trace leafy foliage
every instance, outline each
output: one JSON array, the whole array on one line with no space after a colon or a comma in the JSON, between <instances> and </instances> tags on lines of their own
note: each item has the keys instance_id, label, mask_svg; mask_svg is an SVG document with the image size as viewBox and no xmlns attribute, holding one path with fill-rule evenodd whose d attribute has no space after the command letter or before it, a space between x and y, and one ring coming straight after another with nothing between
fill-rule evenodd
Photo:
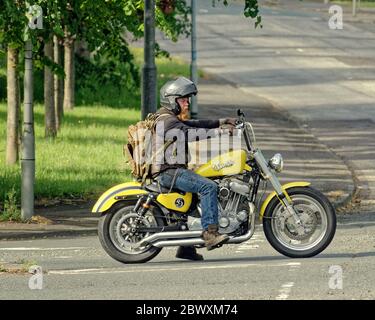
<instances>
[{"instance_id":1,"label":"leafy foliage","mask_svg":"<svg viewBox=\"0 0 375 320\"><path fill-rule=\"evenodd\" d=\"M21 219L21 212L17 205L17 199L16 192L14 186L13 186L11 190L7 192L5 197L4 204L4 208L2 214L0 211L0 221L20 221Z\"/></svg>"},{"instance_id":2,"label":"leafy foliage","mask_svg":"<svg viewBox=\"0 0 375 320\"><path fill-rule=\"evenodd\" d=\"M255 19L255 28L259 27L258 26L262 27L261 21L261 17L259 14L258 0L244 0L244 15L245 17ZM223 3L226 7L229 3L229 0L223 0ZM215 3L215 1L219 1L220 2L222 0L213 0L213 3Z\"/></svg>"},{"instance_id":3,"label":"leafy foliage","mask_svg":"<svg viewBox=\"0 0 375 320\"><path fill-rule=\"evenodd\" d=\"M84 41L100 66L102 60L110 56L118 60L118 65L127 72L127 85L139 85L139 77L130 52L127 40L133 38L138 39L143 37L144 25L144 0L34 0L33 4L41 7L43 11L43 29L29 29L27 15L29 6L25 0L2 0L0 4L0 49L9 45L21 47L26 38L32 38L34 45L34 57L37 67L47 65L57 74L63 75L62 68L49 59L45 58L43 53L44 43L51 40L54 34L61 38L68 36L72 39ZM191 10L186 0L156 0L156 26L169 38L174 42L181 36L190 36L190 24L189 17ZM257 0L244 0L244 16L256 19L255 26L261 25ZM156 54L167 56L166 52L156 45ZM229 0L223 0L224 5L228 5ZM116 80L116 75L112 74Z\"/></svg>"},{"instance_id":4,"label":"leafy foliage","mask_svg":"<svg viewBox=\"0 0 375 320\"><path fill-rule=\"evenodd\" d=\"M190 25L189 16L192 9L187 5L185 0L175 0L174 3L174 9L171 13L167 14L164 13L160 5L156 7L156 23L159 29L169 38L176 43L180 35L185 35L187 38L190 34ZM161 1L158 1L159 4Z\"/></svg>"},{"instance_id":5,"label":"leafy foliage","mask_svg":"<svg viewBox=\"0 0 375 320\"><path fill-rule=\"evenodd\" d=\"M135 64L124 61L120 61L115 57L107 55L109 56L103 56L99 59L93 60L78 56L76 56L75 64L76 72L80 75L76 80L77 104L93 103L98 102L96 98L102 96L101 91L106 95L111 95L113 99L106 99L107 103L117 97L122 96L121 92L131 92L138 91L140 84L139 69ZM109 104L113 107L113 102ZM117 102L121 104L121 100Z\"/></svg>"},{"instance_id":6,"label":"leafy foliage","mask_svg":"<svg viewBox=\"0 0 375 320\"><path fill-rule=\"evenodd\" d=\"M23 39L22 35L24 34L25 27L27 23L27 19L25 15L26 10L25 1L23 0L2 0L0 3L0 45L4 46L11 45L14 47L21 47L23 44Z\"/></svg>"}]
</instances>

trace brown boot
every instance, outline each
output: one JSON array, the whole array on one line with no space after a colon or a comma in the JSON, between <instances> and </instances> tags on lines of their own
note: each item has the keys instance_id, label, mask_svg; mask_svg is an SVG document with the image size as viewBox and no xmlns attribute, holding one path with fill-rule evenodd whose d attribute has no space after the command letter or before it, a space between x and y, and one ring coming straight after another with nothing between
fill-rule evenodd
<instances>
[{"instance_id":1,"label":"brown boot","mask_svg":"<svg viewBox=\"0 0 375 320\"><path fill-rule=\"evenodd\" d=\"M202 233L202 237L208 250L212 250L218 247L230 239L228 235L221 235L218 231L218 226L216 225L209 225L207 230Z\"/></svg>"}]
</instances>

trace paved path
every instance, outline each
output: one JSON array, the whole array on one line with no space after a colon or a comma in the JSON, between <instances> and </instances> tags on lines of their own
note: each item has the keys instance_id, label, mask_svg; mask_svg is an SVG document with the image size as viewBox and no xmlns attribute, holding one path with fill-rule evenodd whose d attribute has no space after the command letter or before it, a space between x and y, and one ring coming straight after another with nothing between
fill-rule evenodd
<instances>
[{"instance_id":1,"label":"paved path","mask_svg":"<svg viewBox=\"0 0 375 320\"><path fill-rule=\"evenodd\" d=\"M362 13L356 18L352 18L349 13L344 15L344 30L332 30L328 28L329 6L322 3L292 0L274 1L261 1L261 12L263 19L263 28L254 29L252 22L242 17L242 6L235 3L226 8L220 2L213 8L209 0L198 3L198 66L207 72L221 77L235 85L241 92L262 98L288 117L296 121L335 153L348 165L354 176L357 183L355 192L358 196L351 206L357 205L358 211L371 211L374 207L375 190L374 181L375 171L373 134L375 130L375 72L375 59L373 54L375 47L374 13ZM189 60L190 40L173 44L164 39L159 39L160 44L172 53L178 54ZM225 100L226 90L217 98ZM347 181L342 180L341 184L345 187Z\"/></svg>"},{"instance_id":2,"label":"paved path","mask_svg":"<svg viewBox=\"0 0 375 320\"><path fill-rule=\"evenodd\" d=\"M285 166L283 171L279 176L282 183L294 181L309 181L315 187L327 195L330 199L337 206L348 200L354 191L354 184L351 172L343 160L338 157L309 131L300 126L265 100L252 94L243 92L226 80L201 80L199 87L199 94L200 116L204 118L212 117L213 113L216 117L235 116L237 108L241 108L249 121L253 123L257 144L269 159L274 153L280 153L284 156Z\"/></svg>"}]
</instances>

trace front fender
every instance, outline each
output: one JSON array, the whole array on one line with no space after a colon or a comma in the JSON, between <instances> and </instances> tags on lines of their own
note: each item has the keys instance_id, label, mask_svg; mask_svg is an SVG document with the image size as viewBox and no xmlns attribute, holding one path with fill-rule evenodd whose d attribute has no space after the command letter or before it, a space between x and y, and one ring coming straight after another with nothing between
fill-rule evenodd
<instances>
[{"instance_id":1,"label":"front fender","mask_svg":"<svg viewBox=\"0 0 375 320\"><path fill-rule=\"evenodd\" d=\"M95 204L92 210L92 213L101 213L106 211L111 208L113 204L127 197L131 198L135 196L148 193L147 191L141 188L141 183L137 182L128 182L121 184L117 185L111 188L102 194Z\"/></svg>"},{"instance_id":2,"label":"front fender","mask_svg":"<svg viewBox=\"0 0 375 320\"><path fill-rule=\"evenodd\" d=\"M288 195L286 190L295 187L305 187L310 185L311 183L301 181L303 182L293 182L282 185L282 189L285 195L289 198L289 195ZM271 201L273 198L277 196L276 192L275 191L271 193L270 193L266 199L263 203L259 215L260 219L262 219L268 205Z\"/></svg>"}]
</instances>

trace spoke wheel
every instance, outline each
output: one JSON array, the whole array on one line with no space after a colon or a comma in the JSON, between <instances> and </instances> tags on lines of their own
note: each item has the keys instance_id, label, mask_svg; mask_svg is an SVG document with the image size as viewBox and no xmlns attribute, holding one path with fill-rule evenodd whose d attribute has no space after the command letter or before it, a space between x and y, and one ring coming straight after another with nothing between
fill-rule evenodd
<instances>
[{"instance_id":1,"label":"spoke wheel","mask_svg":"<svg viewBox=\"0 0 375 320\"><path fill-rule=\"evenodd\" d=\"M135 203L131 205L128 203L120 203L115 206L107 213L100 218L98 228L98 235L103 248L112 258L124 263L141 263L149 261L159 253L162 249L150 245L146 245L138 248L136 244L144 238L152 234L148 232L138 232L138 227L153 227L165 225L162 215L158 208L154 207L152 211L148 211L142 219L133 211Z\"/></svg>"},{"instance_id":2,"label":"spoke wheel","mask_svg":"<svg viewBox=\"0 0 375 320\"><path fill-rule=\"evenodd\" d=\"M284 245L284 246L293 250L306 250L310 249L320 242L327 232L327 217L324 209L319 202L308 196L299 194L292 197L295 210L302 223L303 229L303 233L298 232L293 217L283 218L285 215L285 208L280 204L276 207L271 224L272 230L277 240Z\"/></svg>"},{"instance_id":3,"label":"spoke wheel","mask_svg":"<svg viewBox=\"0 0 375 320\"><path fill-rule=\"evenodd\" d=\"M135 245L144 238L150 235L150 233L141 233L136 230L140 227L153 227L157 226L156 221L151 212L147 212L143 218L139 219L137 214L126 209L128 208L123 208L116 212L111 221L109 227L109 232L111 240L118 250L128 254L138 254L144 252L148 250L150 246L136 247Z\"/></svg>"},{"instance_id":4,"label":"spoke wheel","mask_svg":"<svg viewBox=\"0 0 375 320\"><path fill-rule=\"evenodd\" d=\"M272 199L266 210L263 221L263 226L265 234L269 242L276 250L285 255L291 257L311 257L323 251L329 244L332 240L336 229L336 216L333 207L325 196L317 190L307 187L298 187L287 190L293 202L294 208L302 224L302 228L299 229L296 225L293 217L289 216L283 206L277 198Z\"/></svg>"}]
</instances>

